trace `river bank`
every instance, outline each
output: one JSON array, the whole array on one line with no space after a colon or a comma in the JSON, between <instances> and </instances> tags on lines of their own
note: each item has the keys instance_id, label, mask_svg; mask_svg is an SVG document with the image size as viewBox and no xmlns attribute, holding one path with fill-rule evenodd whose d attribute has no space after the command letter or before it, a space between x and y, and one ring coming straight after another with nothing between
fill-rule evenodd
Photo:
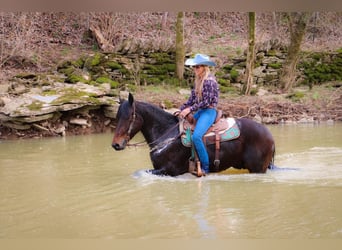
<instances>
[{"instance_id":1,"label":"river bank","mask_svg":"<svg viewBox=\"0 0 342 250\"><path fill-rule=\"evenodd\" d=\"M255 96L241 96L223 93L221 95L219 106L218 108L222 110L224 115L235 117L247 117L264 124L305 124L334 123L342 121L342 90L337 83L328 83L321 86L316 86L312 89L298 88L295 91L296 95L273 93L269 90L260 88L258 92ZM6 140L63 136L84 135L98 133L113 132L116 124L115 113L119 104L115 101L116 97L111 98L112 105L107 103L90 108L86 105L81 109L76 112L60 112L59 117L52 118L44 121L31 123L31 126L25 129L0 125L0 140ZM186 100L189 90L183 89L174 89L140 88L134 94L135 100L147 102L154 104L162 108L172 110L176 109ZM128 93L124 91L120 93L123 99ZM108 114L108 107L112 107L112 113Z\"/></svg>"}]
</instances>

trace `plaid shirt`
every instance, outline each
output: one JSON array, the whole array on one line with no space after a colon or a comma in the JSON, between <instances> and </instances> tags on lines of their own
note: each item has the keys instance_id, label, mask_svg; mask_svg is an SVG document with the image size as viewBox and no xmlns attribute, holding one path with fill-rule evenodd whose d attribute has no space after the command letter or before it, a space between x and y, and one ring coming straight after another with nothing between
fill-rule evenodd
<instances>
[{"instance_id":1,"label":"plaid shirt","mask_svg":"<svg viewBox=\"0 0 342 250\"><path fill-rule=\"evenodd\" d=\"M180 111L188 107L190 107L190 112L196 111L200 109L211 108L216 108L217 104L218 104L219 92L219 88L216 79L213 75L209 75L207 79L203 82L202 99L198 101L194 88L192 88L190 98L180 107Z\"/></svg>"}]
</instances>

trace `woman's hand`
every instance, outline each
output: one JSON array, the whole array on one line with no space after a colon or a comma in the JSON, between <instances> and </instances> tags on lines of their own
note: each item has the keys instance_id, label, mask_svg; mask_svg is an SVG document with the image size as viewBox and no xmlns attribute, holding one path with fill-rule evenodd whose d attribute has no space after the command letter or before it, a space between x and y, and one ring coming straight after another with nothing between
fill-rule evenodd
<instances>
[{"instance_id":1,"label":"woman's hand","mask_svg":"<svg viewBox=\"0 0 342 250\"><path fill-rule=\"evenodd\" d=\"M179 116L180 118L184 118L191 112L190 107L188 107L186 108L180 112Z\"/></svg>"}]
</instances>

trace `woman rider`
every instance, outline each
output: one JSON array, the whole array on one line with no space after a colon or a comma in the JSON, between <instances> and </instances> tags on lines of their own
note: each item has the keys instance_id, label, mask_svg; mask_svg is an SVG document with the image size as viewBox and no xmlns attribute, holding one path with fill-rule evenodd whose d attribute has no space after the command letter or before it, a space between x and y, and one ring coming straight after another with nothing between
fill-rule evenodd
<instances>
[{"instance_id":1,"label":"woman rider","mask_svg":"<svg viewBox=\"0 0 342 250\"><path fill-rule=\"evenodd\" d=\"M206 132L215 121L217 113L216 109L219 97L219 88L215 76L210 71L209 66L217 66L214 62L210 60L209 56L202 54L196 54L194 58L186 59L185 65L193 67L195 74L194 88L192 88L190 97L180 108L181 111L179 115L182 118L186 117L190 112L194 112L194 118L196 121L196 125L192 136L192 140L196 151L200 161L202 172L204 175L209 173L209 159L207 151L203 141L203 137Z\"/></svg>"}]
</instances>

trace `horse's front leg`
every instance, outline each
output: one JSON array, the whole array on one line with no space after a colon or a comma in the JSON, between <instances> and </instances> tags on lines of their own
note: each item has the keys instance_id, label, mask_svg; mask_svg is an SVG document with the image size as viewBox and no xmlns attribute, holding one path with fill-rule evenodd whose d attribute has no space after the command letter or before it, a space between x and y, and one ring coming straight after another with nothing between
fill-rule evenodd
<instances>
[{"instance_id":1,"label":"horse's front leg","mask_svg":"<svg viewBox=\"0 0 342 250\"><path fill-rule=\"evenodd\" d=\"M163 175L167 175L167 171L163 168L159 169L153 169L147 170L147 172L152 174L160 176Z\"/></svg>"}]
</instances>

